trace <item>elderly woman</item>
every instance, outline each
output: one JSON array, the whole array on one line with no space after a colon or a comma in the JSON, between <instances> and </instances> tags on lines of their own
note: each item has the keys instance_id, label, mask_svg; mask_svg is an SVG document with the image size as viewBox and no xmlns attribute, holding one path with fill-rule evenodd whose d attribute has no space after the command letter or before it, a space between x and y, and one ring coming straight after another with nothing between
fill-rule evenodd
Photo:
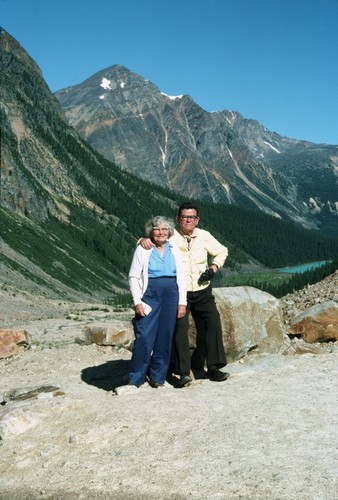
<instances>
[{"instance_id":1,"label":"elderly woman","mask_svg":"<svg viewBox=\"0 0 338 500\"><path fill-rule=\"evenodd\" d=\"M186 278L179 249L172 245L167 239L174 233L174 222L164 216L155 216L149 220L146 226L146 233L150 238L155 246L148 250L137 245L132 261L129 274L129 285L135 307L136 338L134 344L131 365L129 373L129 384L139 386L144 384L147 373L150 386L157 388L163 385L166 377L170 359L173 337L177 318L182 318L186 312Z\"/></svg>"}]
</instances>

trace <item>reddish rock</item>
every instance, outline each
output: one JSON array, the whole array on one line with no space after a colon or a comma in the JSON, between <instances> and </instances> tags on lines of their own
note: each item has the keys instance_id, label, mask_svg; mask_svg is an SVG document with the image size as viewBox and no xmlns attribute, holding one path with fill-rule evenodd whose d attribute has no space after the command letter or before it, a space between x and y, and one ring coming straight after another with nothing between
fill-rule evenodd
<instances>
[{"instance_id":1,"label":"reddish rock","mask_svg":"<svg viewBox=\"0 0 338 500\"><path fill-rule=\"evenodd\" d=\"M0 359L7 358L12 356L18 352L20 345L27 349L30 345L31 337L28 332L24 330L18 331L7 329L0 329Z\"/></svg>"},{"instance_id":2,"label":"reddish rock","mask_svg":"<svg viewBox=\"0 0 338 500\"><path fill-rule=\"evenodd\" d=\"M311 307L302 313L298 315L293 319L289 333L292 335L299 335L304 341L309 343L320 342L338 341L338 305L333 301L328 301L328 302Z\"/></svg>"}]
</instances>

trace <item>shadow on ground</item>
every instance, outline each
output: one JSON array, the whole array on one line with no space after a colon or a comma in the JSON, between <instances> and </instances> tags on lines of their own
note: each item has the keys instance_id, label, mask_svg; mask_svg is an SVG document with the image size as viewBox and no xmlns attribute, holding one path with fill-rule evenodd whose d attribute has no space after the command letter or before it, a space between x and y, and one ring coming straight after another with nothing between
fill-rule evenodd
<instances>
[{"instance_id":1,"label":"shadow on ground","mask_svg":"<svg viewBox=\"0 0 338 500\"><path fill-rule=\"evenodd\" d=\"M107 391L112 391L117 387L128 383L128 372L130 364L130 360L116 360L114 361L110 361L101 365L89 367L82 370L81 375L81 379L88 384Z\"/></svg>"},{"instance_id":2,"label":"shadow on ground","mask_svg":"<svg viewBox=\"0 0 338 500\"><path fill-rule=\"evenodd\" d=\"M83 369L81 373L81 379L86 383L106 391L114 391L116 387L128 384L128 373L131 361L129 360L113 360L115 361L110 361L101 365L94 366ZM175 388L180 389L184 387L179 382L179 378L169 371L167 376L166 381ZM194 372L194 379L206 379L205 371Z\"/></svg>"}]
</instances>

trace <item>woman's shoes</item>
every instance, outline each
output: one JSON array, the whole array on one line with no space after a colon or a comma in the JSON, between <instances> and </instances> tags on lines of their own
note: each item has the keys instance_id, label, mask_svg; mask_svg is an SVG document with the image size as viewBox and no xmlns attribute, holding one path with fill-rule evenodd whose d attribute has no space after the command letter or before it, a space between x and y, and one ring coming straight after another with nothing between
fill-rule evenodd
<instances>
[{"instance_id":1,"label":"woman's shoes","mask_svg":"<svg viewBox=\"0 0 338 500\"><path fill-rule=\"evenodd\" d=\"M159 388L164 387L164 384L161 384L157 382L154 382L150 380L148 382L151 387L155 388Z\"/></svg>"},{"instance_id":2,"label":"woman's shoes","mask_svg":"<svg viewBox=\"0 0 338 500\"><path fill-rule=\"evenodd\" d=\"M126 394L134 392L139 388L139 386L132 384L126 384L128 385L120 386L115 388L114 393L119 396L123 394Z\"/></svg>"}]
</instances>

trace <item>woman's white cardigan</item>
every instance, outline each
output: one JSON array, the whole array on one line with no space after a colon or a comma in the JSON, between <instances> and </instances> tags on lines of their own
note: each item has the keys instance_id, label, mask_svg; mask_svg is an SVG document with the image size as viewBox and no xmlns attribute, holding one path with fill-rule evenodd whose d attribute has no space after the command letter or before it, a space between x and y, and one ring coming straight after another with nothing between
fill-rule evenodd
<instances>
[{"instance_id":1,"label":"woman's white cardigan","mask_svg":"<svg viewBox=\"0 0 338 500\"><path fill-rule=\"evenodd\" d=\"M129 286L135 306L141 302L142 297L146 290L148 285L148 266L150 255L153 249L147 250L138 245L134 253L129 273ZM169 242L169 247L174 257L176 265L176 281L178 286L179 298L179 305L187 305L187 280L180 251L180 250Z\"/></svg>"}]
</instances>

